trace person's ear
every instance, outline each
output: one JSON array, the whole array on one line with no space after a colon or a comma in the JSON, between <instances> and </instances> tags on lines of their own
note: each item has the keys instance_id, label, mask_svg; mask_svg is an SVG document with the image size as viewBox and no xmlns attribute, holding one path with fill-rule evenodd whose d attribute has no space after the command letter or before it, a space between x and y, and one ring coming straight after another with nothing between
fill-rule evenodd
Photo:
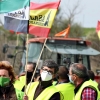
<instances>
[{"instance_id":1,"label":"person's ear","mask_svg":"<svg viewBox=\"0 0 100 100\"><path fill-rule=\"evenodd\" d=\"M73 80L74 82L77 78L77 75L75 74L73 74Z\"/></svg>"},{"instance_id":2,"label":"person's ear","mask_svg":"<svg viewBox=\"0 0 100 100\"><path fill-rule=\"evenodd\" d=\"M52 79L56 78L56 74L53 74L52 77Z\"/></svg>"}]
</instances>

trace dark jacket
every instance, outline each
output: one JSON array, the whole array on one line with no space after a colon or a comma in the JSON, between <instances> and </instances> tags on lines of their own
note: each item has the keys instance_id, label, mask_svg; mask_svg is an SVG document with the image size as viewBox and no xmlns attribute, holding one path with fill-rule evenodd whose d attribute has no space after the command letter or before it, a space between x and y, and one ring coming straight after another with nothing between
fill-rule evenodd
<instances>
[{"instance_id":1,"label":"dark jacket","mask_svg":"<svg viewBox=\"0 0 100 100\"><path fill-rule=\"evenodd\" d=\"M43 82L40 82L36 89L34 96L34 100L35 100L40 93L46 88L52 85L52 82L50 81L45 82L47 81ZM49 100L60 100L60 93L58 92L54 94L53 94Z\"/></svg>"},{"instance_id":2,"label":"dark jacket","mask_svg":"<svg viewBox=\"0 0 100 100\"><path fill-rule=\"evenodd\" d=\"M0 87L0 100L17 100L16 92L14 87L13 84L9 84L11 85L4 87Z\"/></svg>"}]
</instances>

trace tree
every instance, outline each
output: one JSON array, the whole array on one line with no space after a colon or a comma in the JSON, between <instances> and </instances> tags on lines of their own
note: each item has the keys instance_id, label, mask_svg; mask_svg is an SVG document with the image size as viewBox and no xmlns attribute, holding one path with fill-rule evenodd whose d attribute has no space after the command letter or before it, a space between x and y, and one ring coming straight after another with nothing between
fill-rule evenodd
<instances>
[{"instance_id":1,"label":"tree","mask_svg":"<svg viewBox=\"0 0 100 100\"><path fill-rule=\"evenodd\" d=\"M70 23L71 27L69 37L76 38L74 37L78 37L79 38L84 36L84 32L82 26L79 24L74 22L74 20L75 16L81 12L81 9L79 9L80 4L79 0L75 3L75 4L71 10L70 6L66 6L66 10L64 9L63 8L63 12L61 8L59 8L57 15L55 19L54 23L50 32L50 36L52 36L53 38L54 34L55 34L67 28Z\"/></svg>"},{"instance_id":2,"label":"tree","mask_svg":"<svg viewBox=\"0 0 100 100\"><path fill-rule=\"evenodd\" d=\"M94 30L93 32L89 32L86 38L87 40L91 42L91 47L99 51L100 51L100 47L99 44L100 46L100 41L98 37L96 32ZM98 69L100 65L100 61L99 58L100 60L100 55L96 55L98 56L91 56L90 58L91 60L92 70L96 71L96 69Z\"/></svg>"}]
</instances>

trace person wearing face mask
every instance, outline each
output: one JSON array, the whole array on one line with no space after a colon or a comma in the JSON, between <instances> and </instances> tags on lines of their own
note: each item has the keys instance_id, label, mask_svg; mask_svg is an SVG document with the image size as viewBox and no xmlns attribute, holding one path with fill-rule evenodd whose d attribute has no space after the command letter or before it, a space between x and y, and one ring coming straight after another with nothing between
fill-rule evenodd
<instances>
[{"instance_id":1,"label":"person wearing face mask","mask_svg":"<svg viewBox=\"0 0 100 100\"><path fill-rule=\"evenodd\" d=\"M58 82L55 86L62 94L63 96L63 100L73 100L74 94L74 90L75 86L69 82L68 71L68 70L65 66L61 66L60 65L59 70L57 74L58 78Z\"/></svg>"},{"instance_id":2,"label":"person wearing face mask","mask_svg":"<svg viewBox=\"0 0 100 100\"><path fill-rule=\"evenodd\" d=\"M23 98L24 93L19 90L15 89L13 85L13 84L15 81L15 74L13 69L11 65L10 64L6 64L5 62L0 61L0 100L22 100Z\"/></svg>"},{"instance_id":3,"label":"person wearing face mask","mask_svg":"<svg viewBox=\"0 0 100 100\"><path fill-rule=\"evenodd\" d=\"M26 67L27 73L27 77L25 76L25 72L24 72L21 74L20 74L18 78L14 84L14 87L19 90L24 91L26 81L28 85L29 83L30 82L35 68L36 64L37 63L29 62L28 62ZM34 80L33 79L33 81L34 81Z\"/></svg>"},{"instance_id":4,"label":"person wearing face mask","mask_svg":"<svg viewBox=\"0 0 100 100\"><path fill-rule=\"evenodd\" d=\"M57 90L55 86L52 85L52 80L55 76L55 74L56 74L58 70L58 65L55 63L56 62L51 59L48 59L44 61L43 66L40 71L40 78L39 82L35 82L28 84L28 86L26 90L26 95L24 96L24 100L60 100L60 94L58 90Z\"/></svg>"},{"instance_id":5,"label":"person wearing face mask","mask_svg":"<svg viewBox=\"0 0 100 100\"><path fill-rule=\"evenodd\" d=\"M70 83L71 81L75 86L74 92L75 94L75 98L74 96L73 100L99 100L100 98L98 94L99 94L97 87L96 85L95 87L95 83L88 77L88 72L86 67L82 64L78 63L73 63L75 64L70 65L69 74Z\"/></svg>"}]
</instances>

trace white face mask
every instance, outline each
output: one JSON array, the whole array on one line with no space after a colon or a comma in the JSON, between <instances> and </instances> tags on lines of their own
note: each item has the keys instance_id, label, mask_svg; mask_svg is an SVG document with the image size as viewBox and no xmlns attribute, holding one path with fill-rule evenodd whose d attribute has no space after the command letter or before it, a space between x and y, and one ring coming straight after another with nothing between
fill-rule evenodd
<instances>
[{"instance_id":1,"label":"white face mask","mask_svg":"<svg viewBox=\"0 0 100 100\"><path fill-rule=\"evenodd\" d=\"M48 73L47 71L43 71L41 74L41 77L42 81L48 81L52 79L52 74Z\"/></svg>"}]
</instances>

